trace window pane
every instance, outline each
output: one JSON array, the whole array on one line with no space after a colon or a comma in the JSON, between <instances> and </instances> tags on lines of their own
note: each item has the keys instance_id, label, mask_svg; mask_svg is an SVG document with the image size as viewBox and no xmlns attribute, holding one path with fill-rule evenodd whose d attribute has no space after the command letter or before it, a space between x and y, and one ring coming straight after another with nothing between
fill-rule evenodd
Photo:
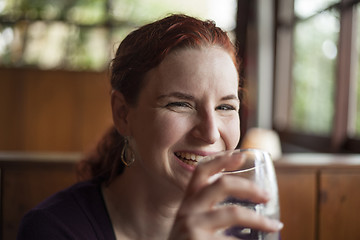
<instances>
[{"instance_id":1,"label":"window pane","mask_svg":"<svg viewBox=\"0 0 360 240\"><path fill-rule=\"evenodd\" d=\"M25 37L26 30L26 26L23 22L19 22L13 25L0 25L0 64L4 66L15 66L20 64L22 60L23 50L23 44Z\"/></svg>"},{"instance_id":2,"label":"window pane","mask_svg":"<svg viewBox=\"0 0 360 240\"><path fill-rule=\"evenodd\" d=\"M337 42L339 30L339 16L338 12L324 12L316 16L305 21L296 24L294 35L294 60L292 72L293 78L292 100L291 107L290 126L292 130L322 135L329 135L333 124L334 102L335 67L337 55Z\"/></svg>"},{"instance_id":3,"label":"window pane","mask_svg":"<svg viewBox=\"0 0 360 240\"><path fill-rule=\"evenodd\" d=\"M140 25L163 17L171 13L184 13L204 19L211 19L216 21L217 25L228 31L233 30L235 27L236 20L237 0L224 0L220 1L216 0L171 0L173 1L165 0L110 0L110 13L113 17L115 19L119 21L129 21Z\"/></svg>"},{"instance_id":4,"label":"window pane","mask_svg":"<svg viewBox=\"0 0 360 240\"><path fill-rule=\"evenodd\" d=\"M65 55L66 49L66 45L68 37L69 27L68 25L61 22L56 22L46 23L42 21L37 21L29 25L27 32L27 40L25 44L25 48L23 58L23 63L26 65L37 66L45 69L59 67L62 63Z\"/></svg>"},{"instance_id":5,"label":"window pane","mask_svg":"<svg viewBox=\"0 0 360 240\"><path fill-rule=\"evenodd\" d=\"M340 0L295 0L294 7L295 15L301 18L305 18L315 14L320 11L333 4L336 3L340 2Z\"/></svg>"},{"instance_id":6,"label":"window pane","mask_svg":"<svg viewBox=\"0 0 360 240\"><path fill-rule=\"evenodd\" d=\"M4 26L0 25L0 63L4 64L5 65L11 62L11 51L10 51L12 43L14 40L14 29L10 26Z\"/></svg>"},{"instance_id":7,"label":"window pane","mask_svg":"<svg viewBox=\"0 0 360 240\"><path fill-rule=\"evenodd\" d=\"M11 19L15 19L19 17L21 15L22 1L20 0L0 0L0 16L7 16L7 18Z\"/></svg>"},{"instance_id":8,"label":"window pane","mask_svg":"<svg viewBox=\"0 0 360 240\"><path fill-rule=\"evenodd\" d=\"M76 0L78 1L74 1L74 3L69 9L66 14L67 14L67 18L70 22L74 22L80 24L96 24L105 22L106 18L106 1L104 0L85 0L87 1L80 0Z\"/></svg>"},{"instance_id":9,"label":"window pane","mask_svg":"<svg viewBox=\"0 0 360 240\"><path fill-rule=\"evenodd\" d=\"M0 0L0 66L32 66L42 68L63 68L77 70L91 69L100 71L106 69L111 55L122 39L132 30L141 25L163 17L171 13L184 13L204 19L211 19L216 21L219 26L228 31L235 30L237 0L201 0L197 1L191 0L175 0L171 1L165 0Z\"/></svg>"},{"instance_id":10,"label":"window pane","mask_svg":"<svg viewBox=\"0 0 360 240\"><path fill-rule=\"evenodd\" d=\"M108 39L109 38L108 29L101 27L72 27L70 34L70 40L68 46L68 51L66 68L71 69L75 69L82 70L87 69L100 70L105 69L109 60L110 47Z\"/></svg>"}]
</instances>

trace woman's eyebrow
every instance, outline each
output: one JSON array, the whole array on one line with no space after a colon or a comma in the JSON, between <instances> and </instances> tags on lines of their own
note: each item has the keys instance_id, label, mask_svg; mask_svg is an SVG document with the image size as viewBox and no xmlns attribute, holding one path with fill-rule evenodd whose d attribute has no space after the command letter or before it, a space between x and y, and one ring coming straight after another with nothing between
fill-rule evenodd
<instances>
[{"instance_id":1,"label":"woman's eyebrow","mask_svg":"<svg viewBox=\"0 0 360 240\"><path fill-rule=\"evenodd\" d=\"M229 95L228 95L221 98L221 100L233 100L240 101L238 97L239 96L237 96L233 94Z\"/></svg>"},{"instance_id":2,"label":"woman's eyebrow","mask_svg":"<svg viewBox=\"0 0 360 240\"><path fill-rule=\"evenodd\" d=\"M157 97L157 100L160 100L165 98L169 98L173 97L174 98L186 100L190 101L194 101L195 99L195 97L189 94L184 93L180 92L172 92L170 93L161 95ZM239 102L240 101L238 97L239 96L237 96L233 94L229 94L231 95L227 95L221 98L222 101L227 100L234 100Z\"/></svg>"},{"instance_id":3,"label":"woman's eyebrow","mask_svg":"<svg viewBox=\"0 0 360 240\"><path fill-rule=\"evenodd\" d=\"M160 100L164 98L169 98L171 97L181 99L192 101L196 100L195 99L195 97L189 94L184 93L180 92L172 92L170 93L161 95L156 98L159 100Z\"/></svg>"}]
</instances>

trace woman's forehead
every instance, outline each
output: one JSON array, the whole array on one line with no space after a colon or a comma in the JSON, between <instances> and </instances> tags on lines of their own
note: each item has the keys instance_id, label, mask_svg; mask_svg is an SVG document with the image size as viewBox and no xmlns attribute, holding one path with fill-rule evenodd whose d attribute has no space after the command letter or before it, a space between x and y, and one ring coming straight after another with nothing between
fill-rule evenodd
<instances>
[{"instance_id":1,"label":"woman's forehead","mask_svg":"<svg viewBox=\"0 0 360 240\"><path fill-rule=\"evenodd\" d=\"M225 51L220 48L205 48L200 49L186 49L169 54L159 66L149 71L145 76L146 86L156 88L160 91L163 90L174 91L180 89L191 91L194 89L205 88L217 88L220 90L232 91L237 92L238 82L238 73L230 55Z\"/></svg>"},{"instance_id":2,"label":"woman's forehead","mask_svg":"<svg viewBox=\"0 0 360 240\"><path fill-rule=\"evenodd\" d=\"M171 53L165 57L163 61L159 64L159 68L164 71L169 70L170 66L176 69L183 68L187 70L193 70L206 67L219 67L223 64L231 65L235 65L232 60L231 56L225 50L220 47L214 46L209 47L195 48L188 48L177 50Z\"/></svg>"}]
</instances>

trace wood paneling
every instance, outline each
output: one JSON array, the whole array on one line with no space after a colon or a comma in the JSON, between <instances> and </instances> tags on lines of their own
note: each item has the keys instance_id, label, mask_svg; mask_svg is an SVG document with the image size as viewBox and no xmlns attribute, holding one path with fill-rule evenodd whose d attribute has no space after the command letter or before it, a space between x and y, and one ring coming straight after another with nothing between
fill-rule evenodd
<instances>
[{"instance_id":1,"label":"wood paneling","mask_svg":"<svg viewBox=\"0 0 360 240\"><path fill-rule=\"evenodd\" d=\"M84 151L93 146L112 123L110 104L110 89L107 73L55 71L47 71L24 69L8 69L0 68L0 130L1 134L0 145L0 150L23 151Z\"/></svg>"},{"instance_id":2,"label":"wood paneling","mask_svg":"<svg viewBox=\"0 0 360 240\"><path fill-rule=\"evenodd\" d=\"M319 240L337 240L341 239L352 240L360 240L360 224L359 220L360 212L360 175L359 171L357 172L346 170L328 170L322 172L320 180L320 190L321 194L320 209L319 215L321 220L319 227Z\"/></svg>"},{"instance_id":3,"label":"wood paneling","mask_svg":"<svg viewBox=\"0 0 360 240\"><path fill-rule=\"evenodd\" d=\"M275 166L277 173L280 196L281 218L285 225L282 234L282 240L306 239L309 240L338 240L342 239L351 240L360 239L360 235L358 230L360 211L360 155L356 154L343 155L335 154L311 154L289 154L285 156L280 160L275 162Z\"/></svg>"},{"instance_id":4,"label":"wood paneling","mask_svg":"<svg viewBox=\"0 0 360 240\"><path fill-rule=\"evenodd\" d=\"M22 89L22 81L18 81L9 77L9 75L0 71L0 149L5 150L14 150L20 146L20 141L19 136L23 131L21 122L22 116L22 105L18 103L22 101L21 87Z\"/></svg>"},{"instance_id":5,"label":"wood paneling","mask_svg":"<svg viewBox=\"0 0 360 240\"><path fill-rule=\"evenodd\" d=\"M26 212L51 195L58 191L67 187L76 182L76 178L74 170L74 163L66 162L55 162L51 163L35 162L30 163L22 162L0 166L2 178L1 192L2 196L1 200L2 216L2 239L16 239L16 236L21 219Z\"/></svg>"},{"instance_id":6,"label":"wood paneling","mask_svg":"<svg viewBox=\"0 0 360 240\"><path fill-rule=\"evenodd\" d=\"M284 224L284 228L281 233L281 240L314 240L316 236L316 211L317 193L316 172L312 170L298 170L294 169L285 171L278 168L277 173L279 192L280 206L281 216L281 220Z\"/></svg>"}]
</instances>

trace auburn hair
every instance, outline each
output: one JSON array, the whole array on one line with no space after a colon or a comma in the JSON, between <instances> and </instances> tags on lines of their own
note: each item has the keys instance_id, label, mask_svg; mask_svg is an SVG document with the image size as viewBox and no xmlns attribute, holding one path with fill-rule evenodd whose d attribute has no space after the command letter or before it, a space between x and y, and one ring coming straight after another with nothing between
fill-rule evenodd
<instances>
[{"instance_id":1,"label":"auburn hair","mask_svg":"<svg viewBox=\"0 0 360 240\"><path fill-rule=\"evenodd\" d=\"M160 64L167 55L177 49L190 48L198 48L212 46L218 46L225 50L231 57L238 71L239 69L239 64L235 49L226 32L217 27L213 21L203 21L199 19L185 15L179 14L175 14L143 26L132 32L122 41L117 50L115 56L110 65L110 80L112 89L121 92L127 102L131 105L136 105L139 93L142 87L144 76L148 71ZM125 167L120 158L121 151L123 147L124 139L117 131L115 127L111 127L105 134L95 150L80 162L77 169L78 175L81 180L90 179L98 179L102 181L110 182L116 176L122 173Z\"/></svg>"}]
</instances>

